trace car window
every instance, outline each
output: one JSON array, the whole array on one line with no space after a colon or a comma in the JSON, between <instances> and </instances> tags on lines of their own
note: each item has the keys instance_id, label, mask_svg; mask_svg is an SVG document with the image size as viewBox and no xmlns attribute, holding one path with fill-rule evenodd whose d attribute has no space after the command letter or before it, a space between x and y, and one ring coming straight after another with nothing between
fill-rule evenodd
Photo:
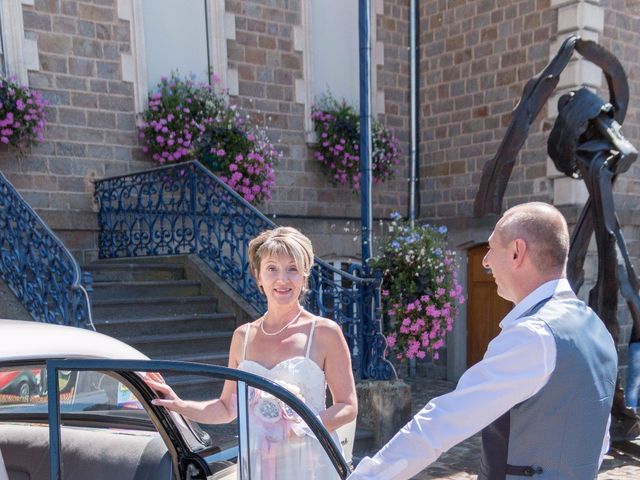
<instances>
[{"instance_id":1,"label":"car window","mask_svg":"<svg viewBox=\"0 0 640 480\"><path fill-rule=\"evenodd\" d=\"M74 417L80 422L83 414L99 423L101 417L114 419L120 417L124 419L132 419L131 425L134 429L136 424L142 429L149 429L151 424L140 402L125 383L119 380L112 374L96 371L76 371L67 370L59 372L58 381L62 416ZM31 413L34 419L40 419L35 414L47 412L48 399L46 369L43 365L25 365L0 368L0 418L20 414L22 419L28 419Z\"/></svg>"}]
</instances>

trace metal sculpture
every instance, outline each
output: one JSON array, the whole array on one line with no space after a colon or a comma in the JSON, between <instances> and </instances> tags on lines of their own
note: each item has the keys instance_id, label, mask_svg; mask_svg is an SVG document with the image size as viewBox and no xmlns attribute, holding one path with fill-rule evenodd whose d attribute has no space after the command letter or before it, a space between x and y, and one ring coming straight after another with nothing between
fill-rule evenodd
<instances>
[{"instance_id":1,"label":"metal sculpture","mask_svg":"<svg viewBox=\"0 0 640 480\"><path fill-rule=\"evenodd\" d=\"M605 101L586 88L581 88L561 96L558 102L558 115L548 140L548 153L559 171L572 178L584 180L589 196L572 234L567 275L574 291L578 293L584 281L584 263L589 242L595 230L598 258L598 271L596 285L589 291L589 305L600 315L617 345L619 341L619 325L617 319L618 291L622 294L629 308L633 322L630 343L640 341L640 284L631 263L615 210L613 188L618 175L627 171L638 156L638 151L622 136L621 127L626 114L629 97L629 88L624 70L615 56L597 43L571 35L563 43L559 51L543 71L526 84L520 102L514 111L511 122L494 158L485 165L478 194L475 200L474 213L477 217L500 212L504 194L517 154L527 137L529 127L558 84L559 77L575 51L601 68L608 84L609 102ZM634 438L640 434L640 418L630 409L625 406L623 391L618 380L612 411L612 438L619 439ZM618 250L622 264L618 265Z\"/></svg>"}]
</instances>

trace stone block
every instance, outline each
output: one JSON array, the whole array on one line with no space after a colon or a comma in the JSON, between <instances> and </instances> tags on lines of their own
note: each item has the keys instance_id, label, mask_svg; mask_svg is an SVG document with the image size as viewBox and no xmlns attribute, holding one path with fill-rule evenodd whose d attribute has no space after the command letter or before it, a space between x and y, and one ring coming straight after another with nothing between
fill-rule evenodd
<instances>
[{"instance_id":1,"label":"stone block","mask_svg":"<svg viewBox=\"0 0 640 480\"><path fill-rule=\"evenodd\" d=\"M92 38L92 39L96 37L96 23L84 20L79 20L77 28L78 30L78 34L83 37Z\"/></svg>"},{"instance_id":2,"label":"stone block","mask_svg":"<svg viewBox=\"0 0 640 480\"><path fill-rule=\"evenodd\" d=\"M58 156L77 157L86 157L86 146L84 143L58 142L56 142L56 153Z\"/></svg>"},{"instance_id":3,"label":"stone block","mask_svg":"<svg viewBox=\"0 0 640 480\"><path fill-rule=\"evenodd\" d=\"M104 142L104 130L99 129L95 128L87 128L69 127L67 130L67 138L72 141L76 142L93 143L100 143Z\"/></svg>"},{"instance_id":4,"label":"stone block","mask_svg":"<svg viewBox=\"0 0 640 480\"><path fill-rule=\"evenodd\" d=\"M58 123L65 125L75 125L82 126L86 125L87 120L86 119L85 111L80 109L67 108L59 107L58 110Z\"/></svg>"},{"instance_id":5,"label":"stone block","mask_svg":"<svg viewBox=\"0 0 640 480\"><path fill-rule=\"evenodd\" d=\"M359 406L357 422L358 427L373 432L375 445L378 449L389 440L411 417L411 394L410 387L400 379L390 381L359 381L356 385Z\"/></svg>"},{"instance_id":6,"label":"stone block","mask_svg":"<svg viewBox=\"0 0 640 480\"><path fill-rule=\"evenodd\" d=\"M114 129L116 126L116 114L111 112L90 111L88 114L88 126L93 127L105 129Z\"/></svg>"},{"instance_id":7,"label":"stone block","mask_svg":"<svg viewBox=\"0 0 640 480\"><path fill-rule=\"evenodd\" d=\"M70 57L68 61L69 65L69 74L85 77L92 77L96 75L96 64L95 60L75 57Z\"/></svg>"},{"instance_id":8,"label":"stone block","mask_svg":"<svg viewBox=\"0 0 640 480\"><path fill-rule=\"evenodd\" d=\"M87 155L88 157L102 159L113 159L113 147L109 146L101 145L88 145Z\"/></svg>"},{"instance_id":9,"label":"stone block","mask_svg":"<svg viewBox=\"0 0 640 480\"><path fill-rule=\"evenodd\" d=\"M558 33L571 32L576 30L585 29L600 32L604 31L604 8L587 2L580 2L563 6L558 9Z\"/></svg>"},{"instance_id":10,"label":"stone block","mask_svg":"<svg viewBox=\"0 0 640 480\"><path fill-rule=\"evenodd\" d=\"M97 77L110 80L115 80L120 78L120 67L119 63L113 62L105 62L99 61L96 63L97 69Z\"/></svg>"},{"instance_id":11,"label":"stone block","mask_svg":"<svg viewBox=\"0 0 640 480\"><path fill-rule=\"evenodd\" d=\"M561 178L556 178L553 182L553 204L557 206L562 205L583 205L588 198L588 192L583 182L566 177Z\"/></svg>"},{"instance_id":12,"label":"stone block","mask_svg":"<svg viewBox=\"0 0 640 480\"><path fill-rule=\"evenodd\" d=\"M136 130L136 119L134 114L130 113L117 113L116 116L116 129L130 132Z\"/></svg>"},{"instance_id":13,"label":"stone block","mask_svg":"<svg viewBox=\"0 0 640 480\"><path fill-rule=\"evenodd\" d=\"M29 83L30 87L38 89L45 89L52 88L54 84L54 76L48 73L41 72L29 71Z\"/></svg>"},{"instance_id":14,"label":"stone block","mask_svg":"<svg viewBox=\"0 0 640 480\"><path fill-rule=\"evenodd\" d=\"M76 90L85 91L87 87L87 80L84 78L73 76L58 75L56 78L56 87L67 90Z\"/></svg>"},{"instance_id":15,"label":"stone block","mask_svg":"<svg viewBox=\"0 0 640 480\"><path fill-rule=\"evenodd\" d=\"M90 84L91 90L92 92L101 93L108 93L108 82L104 80L91 80Z\"/></svg>"},{"instance_id":16,"label":"stone block","mask_svg":"<svg viewBox=\"0 0 640 480\"><path fill-rule=\"evenodd\" d=\"M81 18L98 22L110 22L114 21L115 14L112 1L112 5L109 7L104 7L83 3L79 3L77 7L77 15Z\"/></svg>"},{"instance_id":17,"label":"stone block","mask_svg":"<svg viewBox=\"0 0 640 480\"><path fill-rule=\"evenodd\" d=\"M43 14L33 10L23 10L23 20L24 28L31 30L50 31L52 30L51 21L51 16Z\"/></svg>"},{"instance_id":18,"label":"stone block","mask_svg":"<svg viewBox=\"0 0 640 480\"><path fill-rule=\"evenodd\" d=\"M72 42L70 37L51 33L40 33L38 36L38 47L40 52L64 55L69 55L72 51Z\"/></svg>"},{"instance_id":19,"label":"stone block","mask_svg":"<svg viewBox=\"0 0 640 480\"><path fill-rule=\"evenodd\" d=\"M85 93L71 93L71 102L72 106L82 108L86 108L93 109L97 108L97 97L95 94Z\"/></svg>"},{"instance_id":20,"label":"stone block","mask_svg":"<svg viewBox=\"0 0 640 480\"><path fill-rule=\"evenodd\" d=\"M73 54L77 56L83 57L96 58L102 58L103 54L102 49L102 43L96 40L89 39L77 37L73 39Z\"/></svg>"},{"instance_id":21,"label":"stone block","mask_svg":"<svg viewBox=\"0 0 640 480\"><path fill-rule=\"evenodd\" d=\"M134 95L133 84L128 81L109 81L108 84L109 93L119 95L132 96Z\"/></svg>"},{"instance_id":22,"label":"stone block","mask_svg":"<svg viewBox=\"0 0 640 480\"><path fill-rule=\"evenodd\" d=\"M54 55L49 55L41 53L39 57L40 63L42 70L50 72L67 74L67 64L66 57L62 56Z\"/></svg>"},{"instance_id":23,"label":"stone block","mask_svg":"<svg viewBox=\"0 0 640 480\"><path fill-rule=\"evenodd\" d=\"M99 95L98 99L99 103L99 108L103 110L109 110L126 112L130 112L134 110L133 98L129 97L122 97L110 95Z\"/></svg>"}]
</instances>

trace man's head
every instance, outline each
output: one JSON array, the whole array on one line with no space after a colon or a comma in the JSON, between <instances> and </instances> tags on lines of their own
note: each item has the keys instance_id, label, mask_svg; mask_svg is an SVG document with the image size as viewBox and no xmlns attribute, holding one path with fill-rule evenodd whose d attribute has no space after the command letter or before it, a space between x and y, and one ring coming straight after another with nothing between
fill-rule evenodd
<instances>
[{"instance_id":1,"label":"man's head","mask_svg":"<svg viewBox=\"0 0 640 480\"><path fill-rule=\"evenodd\" d=\"M506 299L517 303L541 284L550 280L565 277L569 244L569 236L567 224L561 213L553 206L539 201L516 206L506 211L497 224L489 240L489 250L483 260L483 265L491 270L498 287L498 294Z\"/></svg>"}]
</instances>

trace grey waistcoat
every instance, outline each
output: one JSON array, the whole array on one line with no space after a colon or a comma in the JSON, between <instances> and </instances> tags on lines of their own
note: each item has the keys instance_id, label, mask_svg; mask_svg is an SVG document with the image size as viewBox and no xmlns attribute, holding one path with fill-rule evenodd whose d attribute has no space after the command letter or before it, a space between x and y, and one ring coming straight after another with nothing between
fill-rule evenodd
<instances>
[{"instance_id":1,"label":"grey waistcoat","mask_svg":"<svg viewBox=\"0 0 640 480\"><path fill-rule=\"evenodd\" d=\"M515 480L530 476L540 480L591 480L596 478L599 458L609 413L611 409L617 372L617 352L611 336L598 316L572 293L567 292L543 301L521 316L535 316L545 322L553 334L557 351L556 366L546 385L532 397L517 405L482 431L482 454L479 480Z\"/></svg>"}]
</instances>

